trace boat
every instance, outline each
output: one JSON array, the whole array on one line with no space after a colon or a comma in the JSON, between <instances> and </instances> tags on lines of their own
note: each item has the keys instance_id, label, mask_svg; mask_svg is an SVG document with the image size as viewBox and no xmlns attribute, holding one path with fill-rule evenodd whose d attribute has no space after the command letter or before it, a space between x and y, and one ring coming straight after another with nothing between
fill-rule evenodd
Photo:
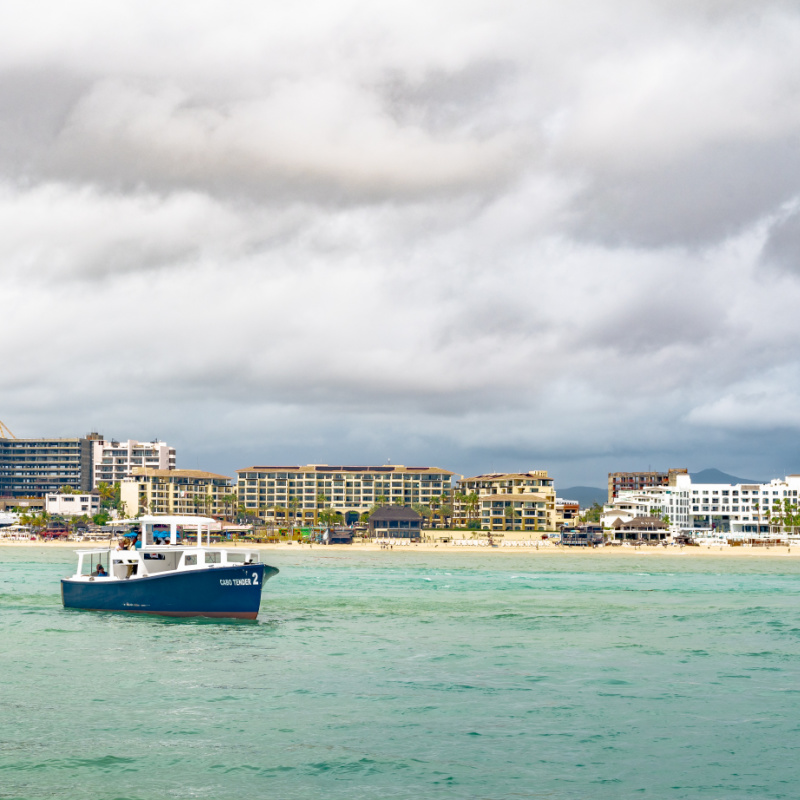
<instances>
[{"instance_id":1,"label":"boat","mask_svg":"<svg viewBox=\"0 0 800 800\"><path fill-rule=\"evenodd\" d=\"M257 550L211 546L211 529L216 521L211 518L185 515L143 516L125 523L134 529L126 535L134 538L135 546L129 549L115 549L116 543L103 548L77 550L78 564L75 574L61 581L62 604L68 609L149 614L174 617L197 617L255 619L259 611L262 591L266 581L278 573L278 569L262 563Z\"/></svg>"}]
</instances>

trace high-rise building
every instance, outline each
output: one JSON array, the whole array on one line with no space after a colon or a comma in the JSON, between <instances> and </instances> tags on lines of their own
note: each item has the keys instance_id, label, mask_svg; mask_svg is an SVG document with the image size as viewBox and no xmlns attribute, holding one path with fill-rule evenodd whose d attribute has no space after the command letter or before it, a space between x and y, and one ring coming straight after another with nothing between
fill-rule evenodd
<instances>
[{"instance_id":1,"label":"high-rise building","mask_svg":"<svg viewBox=\"0 0 800 800\"><path fill-rule=\"evenodd\" d=\"M620 491L628 491L639 490L651 487L674 485L675 476L689 473L686 468L670 469L666 472L658 471L636 472L614 472L608 474L608 502L613 503Z\"/></svg>"},{"instance_id":2,"label":"high-rise building","mask_svg":"<svg viewBox=\"0 0 800 800\"><path fill-rule=\"evenodd\" d=\"M408 467L401 465L369 466L346 466L309 465L305 466L255 466L237 470L238 503L265 520L285 521L292 518L305 523L318 521L319 513L326 510L340 512L346 524L353 522L375 505L396 504L410 506L415 504L428 505L432 499L450 491L453 472L433 467Z\"/></svg>"},{"instance_id":3,"label":"high-rise building","mask_svg":"<svg viewBox=\"0 0 800 800\"><path fill-rule=\"evenodd\" d=\"M92 442L87 438L69 437L65 438L37 438L33 439L0 438L0 496L11 497L32 497L43 498L46 494L57 492L60 487L68 485L85 493L92 489Z\"/></svg>"},{"instance_id":4,"label":"high-rise building","mask_svg":"<svg viewBox=\"0 0 800 800\"><path fill-rule=\"evenodd\" d=\"M113 484L131 476L133 469L138 467L161 470L175 469L176 465L176 450L164 442L157 440L142 442L135 440L118 441L114 440L106 440L99 434L93 433L88 436L92 441L93 455L93 485L95 489L100 482Z\"/></svg>"}]
</instances>

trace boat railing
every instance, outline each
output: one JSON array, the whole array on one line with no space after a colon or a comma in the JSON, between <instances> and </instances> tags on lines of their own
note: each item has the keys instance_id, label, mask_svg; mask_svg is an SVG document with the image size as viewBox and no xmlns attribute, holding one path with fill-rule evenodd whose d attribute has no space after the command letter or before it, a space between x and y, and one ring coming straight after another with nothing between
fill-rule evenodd
<instances>
[{"instance_id":1,"label":"boat railing","mask_svg":"<svg viewBox=\"0 0 800 800\"><path fill-rule=\"evenodd\" d=\"M108 575L119 578L150 575L186 569L205 569L220 566L245 566L260 562L260 553L256 550L230 550L226 548L211 548L191 546L177 546L154 545L137 549L128 549L98 548L77 550L78 564L75 577L95 577L99 563Z\"/></svg>"}]
</instances>

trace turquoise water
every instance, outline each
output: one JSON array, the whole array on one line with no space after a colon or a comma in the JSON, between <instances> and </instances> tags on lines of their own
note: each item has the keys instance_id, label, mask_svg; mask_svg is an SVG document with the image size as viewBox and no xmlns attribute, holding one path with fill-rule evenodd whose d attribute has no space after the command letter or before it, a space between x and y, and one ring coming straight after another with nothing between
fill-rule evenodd
<instances>
[{"instance_id":1,"label":"turquoise water","mask_svg":"<svg viewBox=\"0 0 800 800\"><path fill-rule=\"evenodd\" d=\"M73 567L72 551L40 547L0 549L0 798L127 798L510 798L796 798L800 792L797 750L800 698L800 562L770 559L661 558L576 555L521 556L301 551L265 554L282 572L268 584L258 623L177 620L63 611L57 581Z\"/></svg>"}]
</instances>

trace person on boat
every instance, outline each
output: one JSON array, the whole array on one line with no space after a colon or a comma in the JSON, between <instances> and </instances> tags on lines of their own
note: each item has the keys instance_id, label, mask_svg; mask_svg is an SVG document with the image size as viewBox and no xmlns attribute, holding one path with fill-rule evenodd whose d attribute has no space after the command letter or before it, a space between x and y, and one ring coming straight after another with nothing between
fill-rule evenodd
<instances>
[{"instance_id":1,"label":"person on boat","mask_svg":"<svg viewBox=\"0 0 800 800\"><path fill-rule=\"evenodd\" d=\"M117 551L122 551L127 550L127 544L126 539L122 538L118 540L116 548Z\"/></svg>"},{"instance_id":2,"label":"person on boat","mask_svg":"<svg viewBox=\"0 0 800 800\"><path fill-rule=\"evenodd\" d=\"M137 531L133 536L129 549L141 549L142 543L139 537L139 533Z\"/></svg>"},{"instance_id":3,"label":"person on boat","mask_svg":"<svg viewBox=\"0 0 800 800\"><path fill-rule=\"evenodd\" d=\"M96 566L95 570L92 574L92 576L97 577L107 577L108 575L104 568L102 564L98 563Z\"/></svg>"}]
</instances>

